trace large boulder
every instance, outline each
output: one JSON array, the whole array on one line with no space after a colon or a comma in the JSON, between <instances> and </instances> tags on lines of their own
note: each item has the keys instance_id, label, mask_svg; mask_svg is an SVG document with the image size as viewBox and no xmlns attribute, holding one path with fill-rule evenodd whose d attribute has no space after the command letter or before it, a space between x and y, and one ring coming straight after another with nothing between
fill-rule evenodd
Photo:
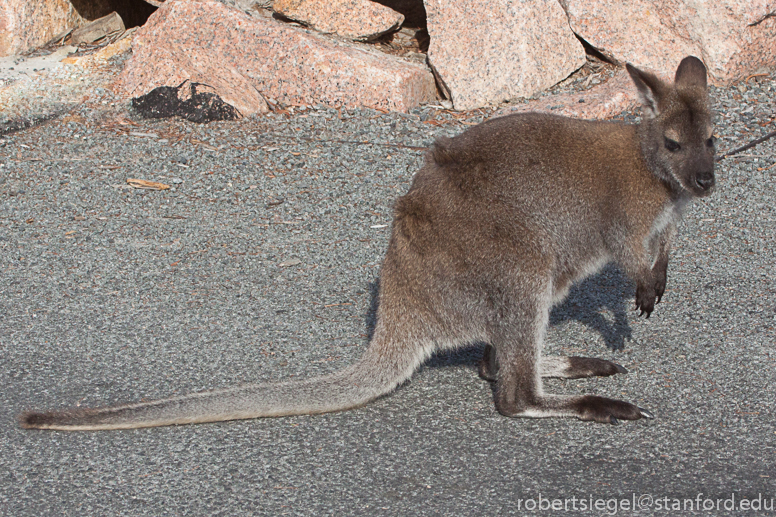
<instances>
[{"instance_id":1,"label":"large boulder","mask_svg":"<svg viewBox=\"0 0 776 517\"><path fill-rule=\"evenodd\" d=\"M638 98L635 86L625 70L620 70L607 81L582 92L577 91L555 95L540 96L525 103L507 107L497 112L498 116L527 112L540 112L582 119L610 119L638 105Z\"/></svg>"},{"instance_id":2,"label":"large boulder","mask_svg":"<svg viewBox=\"0 0 776 517\"><path fill-rule=\"evenodd\" d=\"M69 0L0 0L0 56L18 55L45 44L60 34L82 23L83 19L75 9Z\"/></svg>"},{"instance_id":3,"label":"large boulder","mask_svg":"<svg viewBox=\"0 0 776 517\"><path fill-rule=\"evenodd\" d=\"M265 97L292 105L321 104L336 107L366 106L375 108L402 111L435 99L436 91L432 74L422 65L367 49L364 45L335 41L274 19L251 16L215 0L167 0L137 32L132 43L133 53L116 84L117 91L127 96L136 97L160 86L176 86L186 79L211 85L223 99L246 115L266 110Z\"/></svg>"},{"instance_id":4,"label":"large boulder","mask_svg":"<svg viewBox=\"0 0 776 517\"><path fill-rule=\"evenodd\" d=\"M619 62L627 62L667 73L675 69L677 63L686 55L695 55L705 62L713 83L723 84L776 65L776 20L773 16L776 6L772 0L629 0L625 2L618 0L560 0L569 17L572 29L595 48Z\"/></svg>"},{"instance_id":5,"label":"large boulder","mask_svg":"<svg viewBox=\"0 0 776 517\"><path fill-rule=\"evenodd\" d=\"M427 26L430 37L428 59L456 109L468 109L495 104L520 97L528 97L561 81L585 63L584 48L571 31L567 17L557 0L525 0L512 2L472 0L458 0L454 2L438 0L426 0Z\"/></svg>"}]
</instances>

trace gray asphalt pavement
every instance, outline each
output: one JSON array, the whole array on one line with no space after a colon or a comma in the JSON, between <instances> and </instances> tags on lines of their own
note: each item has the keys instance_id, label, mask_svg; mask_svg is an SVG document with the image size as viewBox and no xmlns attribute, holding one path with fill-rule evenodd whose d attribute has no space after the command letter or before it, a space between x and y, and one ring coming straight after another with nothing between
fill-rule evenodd
<instances>
[{"instance_id":1,"label":"gray asphalt pavement","mask_svg":"<svg viewBox=\"0 0 776 517\"><path fill-rule=\"evenodd\" d=\"M548 392L600 394L631 401L654 412L656 419L612 426L567 419L507 419L495 413L490 386L476 376L475 362L481 346L432 358L406 385L365 408L338 414L99 433L23 431L15 420L22 410L102 405L246 383L325 374L352 363L367 345L381 258L386 247L393 201L406 189L434 135L462 132L476 117L461 119L428 107L408 115L314 109L233 123L198 125L177 120L143 121L119 110L100 112L80 107L66 116L0 139L0 383L0 514L12 516L71 515L532 515L553 507L560 513L593 507L589 514L665 513L679 503L685 515L771 514L776 497L776 276L775 139L719 163L717 193L689 207L669 267L668 291L649 321L632 311L634 287L613 267L575 288L566 302L554 310L545 353L601 357L625 365L631 373L610 378L546 382ZM737 88L715 89L720 152L774 130L776 73ZM127 185L129 177L166 183L169 191L138 190Z\"/></svg>"}]
</instances>

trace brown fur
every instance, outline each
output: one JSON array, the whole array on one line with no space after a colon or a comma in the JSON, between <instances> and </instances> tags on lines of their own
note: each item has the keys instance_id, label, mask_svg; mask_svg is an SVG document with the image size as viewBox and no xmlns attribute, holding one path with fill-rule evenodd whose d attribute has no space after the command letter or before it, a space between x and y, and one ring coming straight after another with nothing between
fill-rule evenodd
<instances>
[{"instance_id":1,"label":"brown fur","mask_svg":"<svg viewBox=\"0 0 776 517\"><path fill-rule=\"evenodd\" d=\"M704 65L692 56L681 62L673 85L661 82L656 76L627 66L645 105L645 120L639 125L586 121L532 113L493 119L452 138L439 138L407 194L397 201L392 233L381 274L380 302L373 340L362 358L352 366L329 376L302 381L241 387L118 407L22 415L23 427L57 429L111 429L335 411L357 407L390 391L407 378L433 351L458 347L478 340L489 343L479 369L482 376L495 382L495 406L503 415L530 417L569 416L606 423L650 417L649 412L629 403L595 396L562 396L543 393L542 376L573 378L626 372L620 365L594 358L542 357L542 343L551 306L563 299L571 285L613 260L637 282L636 305L648 317L664 293L669 250L681 210L691 198L708 195L714 187L714 153Z\"/></svg>"}]
</instances>

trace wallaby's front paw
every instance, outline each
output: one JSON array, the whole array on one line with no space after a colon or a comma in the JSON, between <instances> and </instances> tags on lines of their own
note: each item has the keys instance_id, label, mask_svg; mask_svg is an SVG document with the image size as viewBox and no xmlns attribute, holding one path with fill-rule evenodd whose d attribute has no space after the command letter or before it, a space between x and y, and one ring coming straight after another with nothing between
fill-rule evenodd
<instances>
[{"instance_id":1,"label":"wallaby's front paw","mask_svg":"<svg viewBox=\"0 0 776 517\"><path fill-rule=\"evenodd\" d=\"M627 402L608 398L590 395L585 395L575 404L578 416L581 420L592 421L603 423L617 424L620 420L637 420L643 418L651 419L654 418L650 412Z\"/></svg>"},{"instance_id":2,"label":"wallaby's front paw","mask_svg":"<svg viewBox=\"0 0 776 517\"><path fill-rule=\"evenodd\" d=\"M636 309L641 310L639 316L646 314L647 319L653 311L655 306L656 300L658 301L658 295L654 286L654 285L639 283L637 287L636 296Z\"/></svg>"}]
</instances>

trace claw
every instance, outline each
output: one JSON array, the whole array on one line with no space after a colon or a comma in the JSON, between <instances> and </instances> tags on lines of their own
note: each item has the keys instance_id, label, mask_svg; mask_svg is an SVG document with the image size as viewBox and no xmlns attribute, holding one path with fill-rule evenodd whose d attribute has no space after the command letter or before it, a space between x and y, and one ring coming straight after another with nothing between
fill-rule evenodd
<instances>
[{"instance_id":1,"label":"claw","mask_svg":"<svg viewBox=\"0 0 776 517\"><path fill-rule=\"evenodd\" d=\"M629 373L627 369L620 365L615 363L613 363L616 368L617 373L624 374L625 374Z\"/></svg>"},{"instance_id":2,"label":"claw","mask_svg":"<svg viewBox=\"0 0 776 517\"><path fill-rule=\"evenodd\" d=\"M662 295L657 295L656 303L660 303L661 299L662 299Z\"/></svg>"},{"instance_id":3,"label":"claw","mask_svg":"<svg viewBox=\"0 0 776 517\"><path fill-rule=\"evenodd\" d=\"M619 421L618 419L614 417L610 417L610 424L615 425L619 425Z\"/></svg>"},{"instance_id":4,"label":"claw","mask_svg":"<svg viewBox=\"0 0 776 517\"><path fill-rule=\"evenodd\" d=\"M648 419L653 419L655 418L653 414L649 411L643 408L638 408L640 412L642 417Z\"/></svg>"}]
</instances>

